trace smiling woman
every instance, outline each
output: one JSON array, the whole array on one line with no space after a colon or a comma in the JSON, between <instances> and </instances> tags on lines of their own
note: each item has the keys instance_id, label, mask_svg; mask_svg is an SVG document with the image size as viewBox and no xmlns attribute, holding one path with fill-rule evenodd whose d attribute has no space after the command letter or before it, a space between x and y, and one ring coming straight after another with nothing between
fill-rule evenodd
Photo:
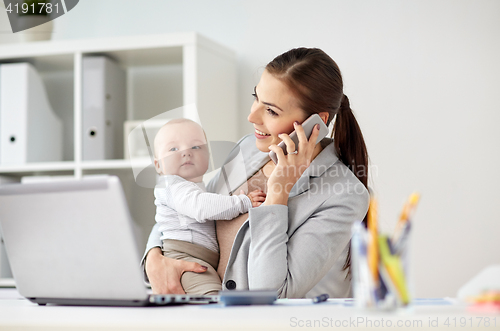
<instances>
[{"instance_id":1,"label":"smiling woman","mask_svg":"<svg viewBox=\"0 0 500 331\"><path fill-rule=\"evenodd\" d=\"M242 290L275 289L280 297L310 297L325 293L333 297L351 297L351 285L348 277L350 230L353 223L363 221L368 208L367 173L359 169L367 164L367 153L362 134L343 91L342 77L336 63L320 49L299 48L291 50L277 57L267 65L254 92L254 100L248 119L254 126L255 132L242 138L230 155L221 170L206 187L209 192L230 195L234 192L260 190L264 191L266 201L229 221L217 221L217 238L220 249L220 257L217 269L224 290ZM191 274L205 271L196 264L190 264L163 256L157 229L153 229L144 258L146 275L155 293L184 293L179 280ZM301 125L311 114L318 114L327 125L335 116L334 139L326 138L317 144L318 129L314 129L308 140ZM297 148L289 135L295 129L299 141L297 153L284 154L277 144L284 140L288 152ZM247 179L243 186L235 174L244 171ZM270 161L268 151L277 153L278 163Z\"/></svg>"}]
</instances>

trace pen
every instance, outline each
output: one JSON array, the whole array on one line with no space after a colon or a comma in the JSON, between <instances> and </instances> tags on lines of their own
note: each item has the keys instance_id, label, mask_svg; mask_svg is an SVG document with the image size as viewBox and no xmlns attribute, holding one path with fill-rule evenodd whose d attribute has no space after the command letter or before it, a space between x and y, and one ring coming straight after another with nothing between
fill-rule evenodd
<instances>
[{"instance_id":1,"label":"pen","mask_svg":"<svg viewBox=\"0 0 500 331\"><path fill-rule=\"evenodd\" d=\"M326 301L329 297L329 295L327 294L322 294L312 299L313 301L313 303L320 303Z\"/></svg>"},{"instance_id":2,"label":"pen","mask_svg":"<svg viewBox=\"0 0 500 331\"><path fill-rule=\"evenodd\" d=\"M411 224L412 223L408 222L404 224L399 236L397 238L393 243L393 250L391 250L391 253L401 256L403 256L403 252L406 248L407 249L409 237L411 229Z\"/></svg>"}]
</instances>

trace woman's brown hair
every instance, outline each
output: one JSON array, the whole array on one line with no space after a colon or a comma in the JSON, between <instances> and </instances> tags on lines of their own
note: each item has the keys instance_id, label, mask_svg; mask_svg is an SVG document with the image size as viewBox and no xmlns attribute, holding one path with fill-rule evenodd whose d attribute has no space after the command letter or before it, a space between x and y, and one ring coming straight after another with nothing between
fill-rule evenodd
<instances>
[{"instance_id":1,"label":"woman's brown hair","mask_svg":"<svg viewBox=\"0 0 500 331\"><path fill-rule=\"evenodd\" d=\"M349 99L343 92L343 84L341 72L334 60L323 51L316 48L296 48L282 54L273 59L266 67L267 71L286 85L298 99L300 108L309 116L315 113L328 112L329 116L327 122L327 126L336 117L332 133L337 154L342 162L348 167L368 190L368 155L363 136L356 119L350 107ZM348 269L350 265L350 249L343 269ZM367 219L366 214L362 222L366 225Z\"/></svg>"}]
</instances>

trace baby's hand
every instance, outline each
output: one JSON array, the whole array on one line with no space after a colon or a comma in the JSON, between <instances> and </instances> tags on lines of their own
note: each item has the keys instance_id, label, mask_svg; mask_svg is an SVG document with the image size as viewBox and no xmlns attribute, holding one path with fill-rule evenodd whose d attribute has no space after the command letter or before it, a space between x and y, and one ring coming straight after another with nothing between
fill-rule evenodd
<instances>
[{"instance_id":1,"label":"baby's hand","mask_svg":"<svg viewBox=\"0 0 500 331\"><path fill-rule=\"evenodd\" d=\"M261 205L265 200L266 199L266 195L263 191L259 190L254 190L247 195L250 199L252 203L252 207L257 207ZM242 189L241 194L244 194L243 190Z\"/></svg>"}]
</instances>

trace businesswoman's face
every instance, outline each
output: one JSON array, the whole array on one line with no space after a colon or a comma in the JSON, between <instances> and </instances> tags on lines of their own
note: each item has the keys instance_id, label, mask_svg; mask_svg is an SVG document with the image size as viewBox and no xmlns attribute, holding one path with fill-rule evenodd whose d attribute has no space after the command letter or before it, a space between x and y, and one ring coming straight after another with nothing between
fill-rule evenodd
<instances>
[{"instance_id":1,"label":"businesswoman's face","mask_svg":"<svg viewBox=\"0 0 500 331\"><path fill-rule=\"evenodd\" d=\"M307 117L304 111L298 107L298 101L286 85L266 71L265 69L258 84L255 88L254 95L255 99L248 117L248 121L252 123L255 129L256 143L257 148L263 152L269 152L269 146L273 144L278 144L282 140L277 136L282 133L290 134L293 130L293 124L295 121L302 123Z\"/></svg>"}]
</instances>

